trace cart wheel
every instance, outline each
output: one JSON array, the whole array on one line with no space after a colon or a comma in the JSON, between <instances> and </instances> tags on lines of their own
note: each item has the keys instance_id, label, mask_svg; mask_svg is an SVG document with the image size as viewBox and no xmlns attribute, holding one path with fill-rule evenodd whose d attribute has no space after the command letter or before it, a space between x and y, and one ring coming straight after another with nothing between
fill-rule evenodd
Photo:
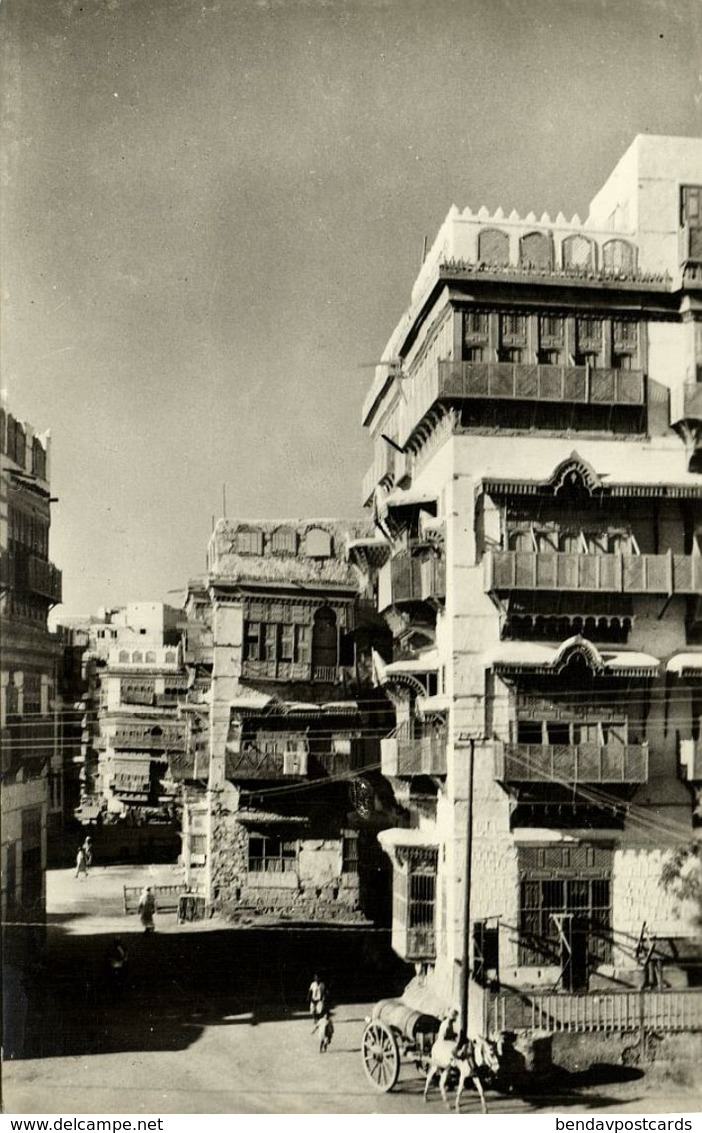
<instances>
[{"instance_id":1,"label":"cart wheel","mask_svg":"<svg viewBox=\"0 0 702 1133\"><path fill-rule=\"evenodd\" d=\"M397 1042L393 1033L386 1025L379 1021L373 1020L367 1024L362 1037L362 1056L365 1072L372 1085L380 1092L389 1092L397 1083L400 1070L400 1056Z\"/></svg>"}]
</instances>

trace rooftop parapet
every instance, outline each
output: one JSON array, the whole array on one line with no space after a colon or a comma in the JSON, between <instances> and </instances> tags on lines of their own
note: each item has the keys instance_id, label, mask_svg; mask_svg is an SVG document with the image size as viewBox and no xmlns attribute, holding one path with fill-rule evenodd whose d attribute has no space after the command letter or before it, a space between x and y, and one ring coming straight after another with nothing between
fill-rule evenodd
<instances>
[{"instance_id":1,"label":"rooftop parapet","mask_svg":"<svg viewBox=\"0 0 702 1133\"><path fill-rule=\"evenodd\" d=\"M294 519L282 520L237 520L219 519L210 541L207 554L211 581L244 582L278 585L327 585L356 587L356 577L345 559L348 541L373 535L373 523L367 520Z\"/></svg>"},{"instance_id":2,"label":"rooftop parapet","mask_svg":"<svg viewBox=\"0 0 702 1133\"><path fill-rule=\"evenodd\" d=\"M111 648L108 653L108 665L110 669L121 669L125 668L134 669L161 669L174 670L180 668L182 661L181 646L159 647L147 644L139 648L134 641L130 646L122 642L118 647Z\"/></svg>"},{"instance_id":3,"label":"rooftop parapet","mask_svg":"<svg viewBox=\"0 0 702 1133\"><path fill-rule=\"evenodd\" d=\"M467 206L462 212L454 205L450 210L420 271L411 293L413 307L422 302L435 279L438 267L447 263L458 262L485 267L510 267L529 272L568 272L619 275L635 278L639 276L637 233L632 229L613 230L609 227L597 227L583 223L576 213L569 221L561 212L553 219L545 212L538 219L533 211L523 217L513 210L508 216L501 207L491 213L484 205L475 213Z\"/></svg>"},{"instance_id":4,"label":"rooftop parapet","mask_svg":"<svg viewBox=\"0 0 702 1133\"><path fill-rule=\"evenodd\" d=\"M568 220L561 211L553 219L546 211L539 217L532 211L523 216L513 211L451 207L414 282L409 308L402 316L385 349L363 408L363 419L366 423L373 407L398 372L402 345L436 284L449 275L464 274L472 278L496 276L507 281L569 283L618 289L639 284L648 290L671 290L683 286L696 289L700 282L681 254L680 200L681 184L702 184L702 141L693 138L643 136L637 137L593 199L587 219L583 222L577 213Z\"/></svg>"},{"instance_id":5,"label":"rooftop parapet","mask_svg":"<svg viewBox=\"0 0 702 1133\"><path fill-rule=\"evenodd\" d=\"M0 409L0 452L20 470L47 486L49 481L50 429L38 434L32 425L15 417L9 411L7 405L4 401Z\"/></svg>"}]
</instances>

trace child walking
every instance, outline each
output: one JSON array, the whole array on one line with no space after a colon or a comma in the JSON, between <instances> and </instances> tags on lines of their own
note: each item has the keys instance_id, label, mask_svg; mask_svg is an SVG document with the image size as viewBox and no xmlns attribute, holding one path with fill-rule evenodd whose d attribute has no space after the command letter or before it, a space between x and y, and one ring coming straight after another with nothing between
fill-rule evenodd
<instances>
[{"instance_id":1,"label":"child walking","mask_svg":"<svg viewBox=\"0 0 702 1133\"><path fill-rule=\"evenodd\" d=\"M320 1020L321 1033L320 1046L320 1053L325 1053L328 1049L334 1034L334 1026L329 1012L327 1011L322 1016Z\"/></svg>"}]
</instances>

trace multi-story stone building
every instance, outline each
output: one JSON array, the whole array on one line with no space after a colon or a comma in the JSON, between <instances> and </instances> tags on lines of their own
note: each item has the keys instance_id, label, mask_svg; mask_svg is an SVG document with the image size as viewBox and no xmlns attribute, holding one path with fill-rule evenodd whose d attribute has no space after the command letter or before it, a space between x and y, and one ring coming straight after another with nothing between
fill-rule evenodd
<instances>
[{"instance_id":1,"label":"multi-story stone building","mask_svg":"<svg viewBox=\"0 0 702 1133\"><path fill-rule=\"evenodd\" d=\"M98 760L86 770L84 779L91 789L85 792L80 817L89 821L99 814L107 821L123 819L136 826L149 819L167 817L176 792L169 776L169 759L183 754L185 747L185 726L178 716L178 704L184 697L190 680L183 661L181 640L183 612L162 603L135 602L113 611L101 611L97 619L90 618L86 625L89 641L88 657L94 661L91 683L99 688L93 750Z\"/></svg>"},{"instance_id":2,"label":"multi-story stone building","mask_svg":"<svg viewBox=\"0 0 702 1133\"><path fill-rule=\"evenodd\" d=\"M377 829L397 821L397 811L379 773L380 739L392 721L385 696L372 686L371 635L378 632L377 616L358 599L358 577L346 559L348 539L367 537L370 524L323 520L251 521L219 520L209 545L207 578L191 585L186 608L189 612L188 648L203 650L212 663L209 703L200 715L210 730L193 749L193 767L184 775L189 800L184 821L185 853L191 884L201 880L211 906L249 917L267 916L318 920L357 920L380 915L388 864L376 843ZM207 790L197 788L206 746L210 747ZM189 710L197 719L198 705L193 698Z\"/></svg>"},{"instance_id":3,"label":"multi-story stone building","mask_svg":"<svg viewBox=\"0 0 702 1133\"><path fill-rule=\"evenodd\" d=\"M0 565L3 577L0 610L3 625L1 725L2 753L2 921L4 929L6 962L21 966L32 961L33 947L41 942L45 908L45 880L47 828L51 815L60 821L63 803L63 757L60 743L56 683L60 648L46 626L49 609L61 601L61 572L49 561L50 496L49 435L42 435L1 408L0 413L0 449L2 464L0 483Z\"/></svg>"},{"instance_id":4,"label":"multi-story stone building","mask_svg":"<svg viewBox=\"0 0 702 1133\"><path fill-rule=\"evenodd\" d=\"M387 537L350 550L395 635L395 659L376 673L396 704L396 726L383 742L382 767L413 820L379 835L394 867L393 947L429 975L429 983L445 1003L467 992L467 957L476 980L529 989L621 988L641 981L641 940L656 936L668 984L685 984L687 974L672 960L691 928L660 881L668 850L694 836L694 792L702 780L702 148L700 140L641 136L635 140L591 205L587 220L452 208L420 270L408 309L389 341L364 406L363 419L375 441L375 458L362 492Z\"/></svg>"}]
</instances>

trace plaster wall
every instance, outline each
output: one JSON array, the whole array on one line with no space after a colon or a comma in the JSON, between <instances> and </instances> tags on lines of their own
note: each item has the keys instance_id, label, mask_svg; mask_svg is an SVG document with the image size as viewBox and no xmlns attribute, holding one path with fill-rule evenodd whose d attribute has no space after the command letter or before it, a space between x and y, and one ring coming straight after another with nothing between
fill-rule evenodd
<instances>
[{"instance_id":1,"label":"plaster wall","mask_svg":"<svg viewBox=\"0 0 702 1133\"><path fill-rule=\"evenodd\" d=\"M24 783L10 783L2 787L2 876L3 880L2 893L2 911L4 916L7 905L7 894L5 888L7 873L7 857L9 846L15 844L15 900L20 905L22 900L22 811L30 809L41 808L41 825L42 871L46 870L46 833L48 798L48 779L44 777Z\"/></svg>"},{"instance_id":2,"label":"plaster wall","mask_svg":"<svg viewBox=\"0 0 702 1133\"><path fill-rule=\"evenodd\" d=\"M235 699L240 686L243 648L243 609L240 602L223 602L215 599L213 618L213 664L211 693L212 699L210 717L210 786L216 788L224 782L225 764L225 749L230 723L230 704Z\"/></svg>"},{"instance_id":3,"label":"plaster wall","mask_svg":"<svg viewBox=\"0 0 702 1133\"><path fill-rule=\"evenodd\" d=\"M678 387L684 382L694 381L696 376L695 359L694 325L690 323L685 324L677 322L652 322L647 325L648 348L647 371L649 378L670 389Z\"/></svg>"},{"instance_id":4,"label":"plaster wall","mask_svg":"<svg viewBox=\"0 0 702 1133\"><path fill-rule=\"evenodd\" d=\"M591 202L588 223L636 232L639 249L639 263L642 270L655 272L667 269L672 274L677 273L679 266L679 187L684 184L700 184L702 180L702 142L695 138L638 135Z\"/></svg>"}]
</instances>

